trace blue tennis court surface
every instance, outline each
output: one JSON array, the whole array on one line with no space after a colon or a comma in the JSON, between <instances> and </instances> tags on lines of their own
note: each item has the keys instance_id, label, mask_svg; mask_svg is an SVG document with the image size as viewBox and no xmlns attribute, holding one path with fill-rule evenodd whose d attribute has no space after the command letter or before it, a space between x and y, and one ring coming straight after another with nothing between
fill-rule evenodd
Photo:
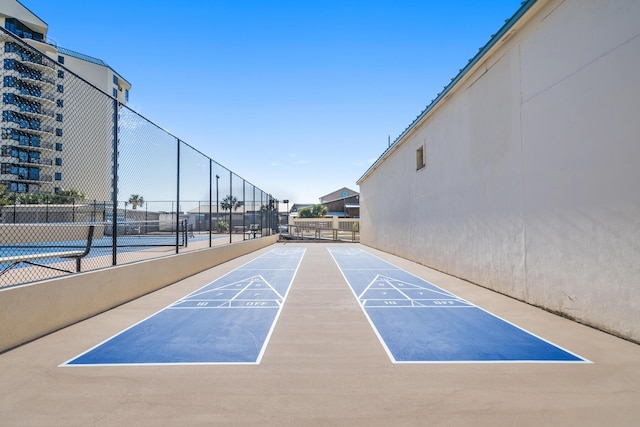
<instances>
[{"instance_id":1,"label":"blue tennis court surface","mask_svg":"<svg viewBox=\"0 0 640 427\"><path fill-rule=\"evenodd\" d=\"M358 248L330 248L329 250L393 362L588 362L582 358L548 342L442 289Z\"/></svg>"},{"instance_id":2,"label":"blue tennis court surface","mask_svg":"<svg viewBox=\"0 0 640 427\"><path fill-rule=\"evenodd\" d=\"M74 249L84 249L86 245L86 240L69 240L67 241L60 241L38 242L18 244L5 244L0 247L0 258L21 255L26 255L52 252L52 248L56 248L53 252ZM156 235L126 235L118 236L116 240L116 247L119 254L138 251L142 251L160 247L173 248L176 244L176 234ZM113 241L111 236L105 236L93 239L90 251L86 258L111 256ZM189 236L188 243L192 243L209 240L209 234ZM51 265L61 262L59 257L54 257L39 261L40 264ZM213 235L212 240L221 239L228 240L228 235ZM17 265L14 269L30 268L30 265ZM0 263L0 271L10 265L9 263ZM183 240L180 236L179 245L183 246Z\"/></svg>"},{"instance_id":3,"label":"blue tennis court surface","mask_svg":"<svg viewBox=\"0 0 640 427\"><path fill-rule=\"evenodd\" d=\"M145 364L208 364L221 363L256 364L260 361L305 251L301 248L289 249L274 249L183 298L166 308L64 364L69 365L122 365Z\"/></svg>"}]
</instances>

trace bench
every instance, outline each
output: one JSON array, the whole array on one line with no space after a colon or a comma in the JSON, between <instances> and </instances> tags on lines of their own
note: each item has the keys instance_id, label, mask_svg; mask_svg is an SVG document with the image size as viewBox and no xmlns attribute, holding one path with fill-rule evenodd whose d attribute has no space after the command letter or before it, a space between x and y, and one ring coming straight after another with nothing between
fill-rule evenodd
<instances>
[{"instance_id":1,"label":"bench","mask_svg":"<svg viewBox=\"0 0 640 427\"><path fill-rule=\"evenodd\" d=\"M0 257L0 264L11 263L8 267L4 268L0 274L1 276L18 264L23 263L31 265L38 266L58 271L73 273L73 271L58 268L47 265L34 262L34 260L49 258L71 258L76 260L76 272L81 272L81 259L85 257L90 251L94 233L95 225L89 225L88 228L85 248L82 250L74 250L38 253L34 254L27 254L3 257Z\"/></svg>"},{"instance_id":2,"label":"bench","mask_svg":"<svg viewBox=\"0 0 640 427\"><path fill-rule=\"evenodd\" d=\"M255 240L257 232L262 234L262 232L260 226L260 224L250 224L249 229L245 232L249 235L253 235L252 236Z\"/></svg>"}]
</instances>

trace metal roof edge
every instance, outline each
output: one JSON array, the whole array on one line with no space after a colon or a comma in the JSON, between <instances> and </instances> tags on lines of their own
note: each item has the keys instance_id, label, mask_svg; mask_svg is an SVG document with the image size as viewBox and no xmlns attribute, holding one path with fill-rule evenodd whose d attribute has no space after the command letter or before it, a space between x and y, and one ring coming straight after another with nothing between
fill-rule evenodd
<instances>
[{"instance_id":1,"label":"metal roof edge","mask_svg":"<svg viewBox=\"0 0 640 427\"><path fill-rule=\"evenodd\" d=\"M103 60L89 55L66 48L58 46L57 49L59 53L70 56L74 57L74 58L98 65L109 69L118 76L125 81L131 86L132 86L130 82Z\"/></svg>"},{"instance_id":2,"label":"metal roof edge","mask_svg":"<svg viewBox=\"0 0 640 427\"><path fill-rule=\"evenodd\" d=\"M413 121L394 141L365 172L356 182L358 186L380 162L388 153L395 149L401 140L434 108L469 71L502 37L538 0L525 0L511 18L507 19L504 24L475 55L468 62L450 82Z\"/></svg>"}]
</instances>

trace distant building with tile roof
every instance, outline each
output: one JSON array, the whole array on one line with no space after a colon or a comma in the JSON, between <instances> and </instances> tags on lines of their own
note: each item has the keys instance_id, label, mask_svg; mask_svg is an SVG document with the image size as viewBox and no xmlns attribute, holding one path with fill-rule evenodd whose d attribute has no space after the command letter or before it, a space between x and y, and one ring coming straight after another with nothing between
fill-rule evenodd
<instances>
[{"instance_id":1,"label":"distant building with tile roof","mask_svg":"<svg viewBox=\"0 0 640 427\"><path fill-rule=\"evenodd\" d=\"M327 207L327 216L338 217L345 217L358 218L360 214L359 212L360 208L359 193L346 187L344 187L319 198L320 203Z\"/></svg>"}]
</instances>

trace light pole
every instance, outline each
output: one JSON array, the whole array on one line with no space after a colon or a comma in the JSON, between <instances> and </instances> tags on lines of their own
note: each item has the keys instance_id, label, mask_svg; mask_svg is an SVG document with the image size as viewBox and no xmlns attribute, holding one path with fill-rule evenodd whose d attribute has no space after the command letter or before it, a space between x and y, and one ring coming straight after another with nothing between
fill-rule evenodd
<instances>
[{"instance_id":1,"label":"light pole","mask_svg":"<svg viewBox=\"0 0 640 427\"><path fill-rule=\"evenodd\" d=\"M289 213L289 209L288 204L289 206L289 201L290 200L286 199L282 202L286 204L286 226L287 226L286 230L288 233L288 223Z\"/></svg>"},{"instance_id":2,"label":"light pole","mask_svg":"<svg viewBox=\"0 0 640 427\"><path fill-rule=\"evenodd\" d=\"M220 176L216 174L216 231L219 231L219 206L218 181L220 177Z\"/></svg>"}]
</instances>

